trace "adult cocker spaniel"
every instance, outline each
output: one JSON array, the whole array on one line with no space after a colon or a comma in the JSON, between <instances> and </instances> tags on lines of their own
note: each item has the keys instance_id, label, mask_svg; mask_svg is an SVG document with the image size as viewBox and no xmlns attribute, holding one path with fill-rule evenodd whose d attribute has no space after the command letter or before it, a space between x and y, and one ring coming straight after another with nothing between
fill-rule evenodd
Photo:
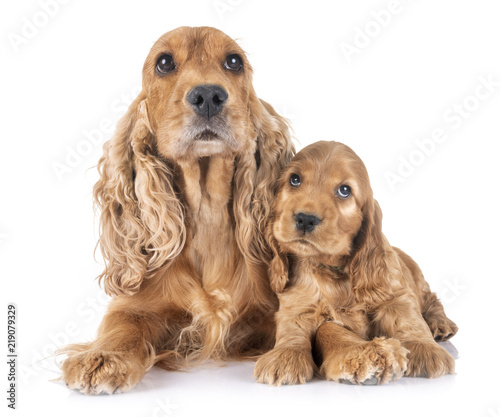
<instances>
[{"instance_id":1,"label":"adult cocker spaniel","mask_svg":"<svg viewBox=\"0 0 500 417\"><path fill-rule=\"evenodd\" d=\"M264 235L267 218L270 212L278 175L294 154L287 122L275 112L271 106L258 98L252 86L252 69L242 49L228 35L209 27L181 27L162 36L153 46L143 66L143 89L119 123L115 134L104 146L104 154L98 164L100 179L94 189L95 200L102 213L100 220L100 246L107 265L100 278L106 292L114 296L94 342L63 348L68 357L62 363L62 378L69 388L88 394L124 392L136 385L152 365L174 370L187 359L193 363L209 358L239 357L260 353L272 347L274 340L273 314L277 308L277 299L269 285L266 269L271 256Z\"/></svg>"},{"instance_id":2,"label":"adult cocker spaniel","mask_svg":"<svg viewBox=\"0 0 500 417\"><path fill-rule=\"evenodd\" d=\"M282 176L267 234L274 253L270 268L271 285L279 295L280 308L276 315L277 329L275 348L257 360L255 374L259 382L279 385L301 383L311 379L318 363L321 375L331 380L362 384L381 384L404 376L437 377L454 371L454 359L436 340L447 340L457 332L457 326L446 317L441 303L431 291L418 266L407 254L389 244L381 229L382 213L373 195L365 165L348 146L333 142L318 142L307 147L297 154ZM312 349L317 353L314 363Z\"/></svg>"}]
</instances>

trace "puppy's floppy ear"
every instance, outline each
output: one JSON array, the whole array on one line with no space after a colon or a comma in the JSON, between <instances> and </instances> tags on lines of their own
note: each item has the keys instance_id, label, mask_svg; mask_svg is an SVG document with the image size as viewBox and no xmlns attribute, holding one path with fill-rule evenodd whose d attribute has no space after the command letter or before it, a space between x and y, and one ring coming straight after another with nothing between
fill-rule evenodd
<instances>
[{"instance_id":1,"label":"puppy's floppy ear","mask_svg":"<svg viewBox=\"0 0 500 417\"><path fill-rule=\"evenodd\" d=\"M350 272L354 291L362 291L366 294L370 294L373 299L384 298L383 290L387 287L387 282L394 273L389 266L393 262L392 269L399 267L399 263L392 248L385 237L382 232L382 211L377 201L371 197L366 202L362 209L363 215L362 225L357 235L354 240L353 253L350 264Z\"/></svg>"},{"instance_id":2,"label":"puppy's floppy ear","mask_svg":"<svg viewBox=\"0 0 500 417\"><path fill-rule=\"evenodd\" d=\"M279 293L283 291L288 281L289 275L289 260L287 255L280 247L273 233L273 227L274 221L270 221L266 229L266 238L272 253L272 258L269 264L268 272L271 289L276 293Z\"/></svg>"},{"instance_id":3,"label":"puppy's floppy ear","mask_svg":"<svg viewBox=\"0 0 500 417\"><path fill-rule=\"evenodd\" d=\"M257 98L252 88L250 96L249 112L257 134L256 141L252 143L252 147L239 157L235 174L234 209L236 224L236 239L240 249L247 260L252 264L267 263L270 259L270 252L265 236L265 231L272 204L277 190L277 182L280 174L292 158L295 152L291 137L288 121L277 113L269 104Z\"/></svg>"},{"instance_id":4,"label":"puppy's floppy ear","mask_svg":"<svg viewBox=\"0 0 500 417\"><path fill-rule=\"evenodd\" d=\"M99 276L99 281L103 280L105 290L109 295L124 294L132 294L138 290L143 279L148 277L149 273L164 265L180 253L185 241L184 211L173 187L171 170L166 163L158 158L156 150L156 141L149 122L146 97L142 92L130 106L127 112L118 123L114 136L103 145L104 153L97 166L101 177L94 187L94 197L97 207L101 209L100 228L100 247L106 263L105 271Z\"/></svg>"}]
</instances>

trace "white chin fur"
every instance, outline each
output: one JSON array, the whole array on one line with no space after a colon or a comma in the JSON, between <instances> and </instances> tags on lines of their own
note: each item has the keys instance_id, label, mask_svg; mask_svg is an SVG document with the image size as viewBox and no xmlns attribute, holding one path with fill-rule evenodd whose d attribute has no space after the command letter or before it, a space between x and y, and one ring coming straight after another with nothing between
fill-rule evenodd
<instances>
[{"instance_id":1,"label":"white chin fur","mask_svg":"<svg viewBox=\"0 0 500 417\"><path fill-rule=\"evenodd\" d=\"M228 145L221 140L213 140L207 141L197 140L192 143L191 148L193 155L200 157L212 156L212 155L224 153L228 151Z\"/></svg>"}]
</instances>

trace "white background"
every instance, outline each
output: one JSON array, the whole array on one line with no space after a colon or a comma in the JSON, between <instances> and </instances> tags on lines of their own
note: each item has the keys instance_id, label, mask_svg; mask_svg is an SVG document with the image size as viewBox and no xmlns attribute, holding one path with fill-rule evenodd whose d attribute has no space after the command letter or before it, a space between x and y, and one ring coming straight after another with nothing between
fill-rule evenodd
<instances>
[{"instance_id":1,"label":"white background","mask_svg":"<svg viewBox=\"0 0 500 417\"><path fill-rule=\"evenodd\" d=\"M292 1L247 0L159 1L71 1L45 12L39 0L3 2L0 17L2 63L0 67L2 129L0 139L0 258L2 322L6 323L7 302L18 304L18 410L8 415L101 416L287 415L448 415L495 417L500 415L498 340L500 206L498 200L500 117L500 4L494 0ZM94 279L101 271L103 262L92 254L97 238L91 193L103 141L110 137L112 127L140 88L142 63L154 41L165 32L181 25L210 25L223 30L242 44L255 70L254 82L257 93L292 121L299 148L317 140L338 140L349 144L367 164L375 194L384 212L384 230L391 243L404 249L420 264L432 288L443 300L447 313L461 328L452 342L459 355L455 375L434 380L405 378L382 387L355 387L317 380L302 386L276 388L255 384L252 375L253 363L237 363L178 374L153 369L131 393L114 396L85 397L51 381L59 375L52 354L56 345L92 339L107 302ZM394 188L389 185L386 172L398 173L402 158L417 165ZM428 146L428 156L420 152L416 142L429 139L436 128L446 132L446 141ZM2 397L6 399L7 369L4 364L0 377ZM1 325L2 351L6 353L5 324ZM351 56L343 52L347 44L358 49ZM54 167L68 166L63 174L57 175ZM479 85L490 78L490 90ZM398 4L392 13L384 12L392 4ZM2 398L2 416L7 407Z\"/></svg>"}]
</instances>

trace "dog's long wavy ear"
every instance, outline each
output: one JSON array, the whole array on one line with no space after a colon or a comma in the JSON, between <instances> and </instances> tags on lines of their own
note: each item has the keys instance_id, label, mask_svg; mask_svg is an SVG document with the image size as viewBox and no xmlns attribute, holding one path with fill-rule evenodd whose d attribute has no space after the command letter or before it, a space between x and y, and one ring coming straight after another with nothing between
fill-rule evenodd
<instances>
[{"instance_id":1,"label":"dog's long wavy ear","mask_svg":"<svg viewBox=\"0 0 500 417\"><path fill-rule=\"evenodd\" d=\"M266 230L266 239L269 245L272 255L268 270L269 281L272 289L275 293L279 293L283 291L289 279L289 262L288 255L282 250L274 236L273 231L274 217L272 214Z\"/></svg>"},{"instance_id":2,"label":"dog's long wavy ear","mask_svg":"<svg viewBox=\"0 0 500 417\"><path fill-rule=\"evenodd\" d=\"M132 294L138 290L143 280L149 277L151 272L166 264L180 253L185 241L184 211L176 195L172 181L173 175L166 163L157 157L155 139L148 119L147 100L142 92L118 123L114 136L103 145L104 153L97 165L100 177L94 188L94 197L96 205L101 211L100 224L100 246L106 265L105 271L99 276L99 281L104 283L104 289L109 295Z\"/></svg>"},{"instance_id":3,"label":"dog's long wavy ear","mask_svg":"<svg viewBox=\"0 0 500 417\"><path fill-rule=\"evenodd\" d=\"M387 288L386 282L394 273L389 266L393 267L397 267L398 263L393 250L382 232L382 212L378 203L374 198L370 198L365 204L362 209L363 217L362 225L354 241L353 252L349 267L354 292L362 292L375 300L384 297L384 288Z\"/></svg>"},{"instance_id":4,"label":"dog's long wavy ear","mask_svg":"<svg viewBox=\"0 0 500 417\"><path fill-rule=\"evenodd\" d=\"M252 148L247 150L246 154L238 157L234 181L234 207L236 226L236 238L240 249L250 264L257 264L268 263L271 259L271 252L266 240L265 232L273 201L276 192L279 175L293 157L295 151L293 145L288 121L277 113L268 103L258 99L253 90L250 95L250 112L257 136Z\"/></svg>"}]
</instances>

